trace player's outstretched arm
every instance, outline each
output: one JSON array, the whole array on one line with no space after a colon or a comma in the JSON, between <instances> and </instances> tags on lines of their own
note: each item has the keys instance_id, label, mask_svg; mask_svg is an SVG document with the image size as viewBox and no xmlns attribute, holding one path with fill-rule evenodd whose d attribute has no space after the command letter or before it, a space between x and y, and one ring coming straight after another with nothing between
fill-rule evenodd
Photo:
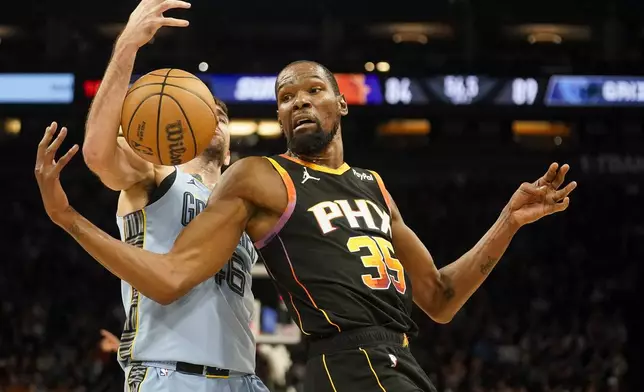
<instances>
[{"instance_id":1,"label":"player's outstretched arm","mask_svg":"<svg viewBox=\"0 0 644 392\"><path fill-rule=\"evenodd\" d=\"M278 211L286 202L286 191L281 188L275 193L278 188L265 185L272 180L281 181L265 159L254 157L241 160L232 165L221 178L211 196L207 206L184 230L177 239L171 251L166 254L155 254L127 244L112 237L91 223L71 207L59 180L60 172L78 149L76 145L56 162L55 158L56 152L66 134L66 128L62 129L57 138L51 142L57 127L56 123L51 123L38 147L35 174L47 214L58 225L64 229L92 256L115 275L128 282L146 296L162 304L168 304L181 297L198 284L215 275L231 257L247 224L252 217L265 211L266 201L256 201L267 196L269 201L278 201L278 207L268 207Z\"/></svg>"},{"instance_id":2,"label":"player's outstretched arm","mask_svg":"<svg viewBox=\"0 0 644 392\"><path fill-rule=\"evenodd\" d=\"M101 180L109 188L115 190L125 190L142 181L152 179L154 175L153 165L141 158L132 151L123 138L117 138L120 122L122 107L129 85L137 52L140 47L147 43L161 26L173 26L184 27L188 25L187 21L178 20L163 17L162 12L174 8L190 8L190 3L174 0L142 0L132 14L126 26L116 43L109 63L96 96L91 105L86 125L86 133L82 151L86 164Z\"/></svg>"},{"instance_id":3,"label":"player's outstretched arm","mask_svg":"<svg viewBox=\"0 0 644 392\"><path fill-rule=\"evenodd\" d=\"M434 320L440 323L448 323L482 283L503 255L519 228L548 215L563 211L569 206L568 195L575 189L576 183L572 182L560 190L569 167L565 165L560 168L553 162L547 173L533 184L524 183L515 193L494 224L475 246L457 260L438 270L429 252L413 231L406 225L392 200L392 234L395 253L411 277L415 303Z\"/></svg>"}]
</instances>

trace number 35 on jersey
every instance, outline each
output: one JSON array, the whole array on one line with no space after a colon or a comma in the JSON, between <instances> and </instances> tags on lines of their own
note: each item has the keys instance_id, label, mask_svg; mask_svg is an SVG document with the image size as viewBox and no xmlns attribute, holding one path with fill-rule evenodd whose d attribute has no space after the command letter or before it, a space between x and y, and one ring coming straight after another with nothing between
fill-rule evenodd
<instances>
[{"instance_id":1,"label":"number 35 on jersey","mask_svg":"<svg viewBox=\"0 0 644 392\"><path fill-rule=\"evenodd\" d=\"M361 277L364 284L372 290L387 290L393 285L396 290L403 295L406 291L406 285L403 265L394 256L393 244L385 238L378 236L359 235L350 237L347 242L347 250L352 253L363 253L360 259L365 268L365 272ZM326 201L318 203L307 210L314 215L322 234L326 235L338 229L333 223L338 219L344 218L352 229L359 229L363 228L378 231L387 236L391 237L391 221L388 211L384 211L373 201L360 199L351 203L347 200Z\"/></svg>"}]
</instances>

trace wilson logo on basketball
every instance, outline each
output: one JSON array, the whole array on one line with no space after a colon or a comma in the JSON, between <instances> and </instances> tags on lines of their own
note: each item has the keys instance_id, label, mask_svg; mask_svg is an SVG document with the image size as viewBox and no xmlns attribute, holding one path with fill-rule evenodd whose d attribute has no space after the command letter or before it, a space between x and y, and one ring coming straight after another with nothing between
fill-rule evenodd
<instances>
[{"instance_id":1,"label":"wilson logo on basketball","mask_svg":"<svg viewBox=\"0 0 644 392\"><path fill-rule=\"evenodd\" d=\"M154 155L154 154L153 150L149 147L141 144L134 140L130 144L131 147L135 150L143 154L150 156Z\"/></svg>"},{"instance_id":2,"label":"wilson logo on basketball","mask_svg":"<svg viewBox=\"0 0 644 392\"><path fill-rule=\"evenodd\" d=\"M184 145L184 134L182 122L179 120L173 123L169 123L165 128L166 138L169 143L168 145L169 147L170 161L172 165L180 165L183 161L182 156L187 150Z\"/></svg>"},{"instance_id":3,"label":"wilson logo on basketball","mask_svg":"<svg viewBox=\"0 0 644 392\"><path fill-rule=\"evenodd\" d=\"M139 141L143 141L145 132L146 124L145 120L138 125L136 134Z\"/></svg>"}]
</instances>

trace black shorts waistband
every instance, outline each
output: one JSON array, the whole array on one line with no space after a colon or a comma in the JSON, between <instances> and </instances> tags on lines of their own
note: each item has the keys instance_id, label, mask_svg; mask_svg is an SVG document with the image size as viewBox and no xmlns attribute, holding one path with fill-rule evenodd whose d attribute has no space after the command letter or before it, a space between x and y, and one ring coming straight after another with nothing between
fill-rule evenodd
<instances>
[{"instance_id":1,"label":"black shorts waistband","mask_svg":"<svg viewBox=\"0 0 644 392\"><path fill-rule=\"evenodd\" d=\"M228 378L233 373L238 373L229 370L210 366L181 362L163 362L143 361L130 361L128 365L136 366L137 365L157 367L170 368L178 372L187 374L204 376L208 378ZM165 367L170 364L172 366Z\"/></svg>"},{"instance_id":2,"label":"black shorts waistband","mask_svg":"<svg viewBox=\"0 0 644 392\"><path fill-rule=\"evenodd\" d=\"M408 339L405 333L397 332L381 327L368 327L345 332L341 332L327 338L309 340L308 356L311 357L341 351L382 344L403 347L408 347Z\"/></svg>"}]
</instances>

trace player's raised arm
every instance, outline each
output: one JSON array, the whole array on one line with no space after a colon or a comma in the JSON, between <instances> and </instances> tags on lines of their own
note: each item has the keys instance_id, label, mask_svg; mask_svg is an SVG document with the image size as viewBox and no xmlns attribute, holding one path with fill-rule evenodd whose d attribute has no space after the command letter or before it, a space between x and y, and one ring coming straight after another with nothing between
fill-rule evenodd
<instances>
[{"instance_id":1,"label":"player's raised arm","mask_svg":"<svg viewBox=\"0 0 644 392\"><path fill-rule=\"evenodd\" d=\"M153 165L139 157L129 148L124 138L117 138L120 122L122 105L126 95L132 74L135 59L138 49L149 41L160 27L165 26L185 27L189 22L163 17L162 12L175 8L189 8L191 3L175 0L142 0L130 17L125 29L116 42L112 56L100 86L91 106L86 125L86 132L82 151L86 163L108 188L115 190L125 190L137 183L153 177Z\"/></svg>"},{"instance_id":2,"label":"player's raised arm","mask_svg":"<svg viewBox=\"0 0 644 392\"><path fill-rule=\"evenodd\" d=\"M198 284L217 273L230 258L248 224L257 233L262 233L261 224L255 224L257 216L264 217L273 212L280 213L286 204L286 191L283 186L270 186L271 181L281 182L279 176L265 159L257 157L246 158L235 163L222 176L211 196L207 206L184 230L177 239L173 248L168 254L157 254L129 245L110 236L88 221L71 207L59 180L60 173L77 149L77 145L57 161L53 159L67 131L64 127L55 140L50 142L57 126L52 122L38 147L35 173L46 211L52 221L64 229L90 254L100 263L118 277L128 282L146 296L162 304L168 304L181 297Z\"/></svg>"},{"instance_id":3,"label":"player's raised arm","mask_svg":"<svg viewBox=\"0 0 644 392\"><path fill-rule=\"evenodd\" d=\"M501 213L498 219L474 247L457 260L438 270L429 252L413 231L405 223L392 200L392 233L394 248L397 256L409 274L412 281L414 301L426 314L439 323L448 323L483 282L507 249L513 237L520 227L540 219L545 216L565 210L569 204L568 195L576 188L576 183L572 182L560 190L569 167L565 165L560 168L555 162L550 167L547 173L533 184L525 183L517 190Z\"/></svg>"}]
</instances>

